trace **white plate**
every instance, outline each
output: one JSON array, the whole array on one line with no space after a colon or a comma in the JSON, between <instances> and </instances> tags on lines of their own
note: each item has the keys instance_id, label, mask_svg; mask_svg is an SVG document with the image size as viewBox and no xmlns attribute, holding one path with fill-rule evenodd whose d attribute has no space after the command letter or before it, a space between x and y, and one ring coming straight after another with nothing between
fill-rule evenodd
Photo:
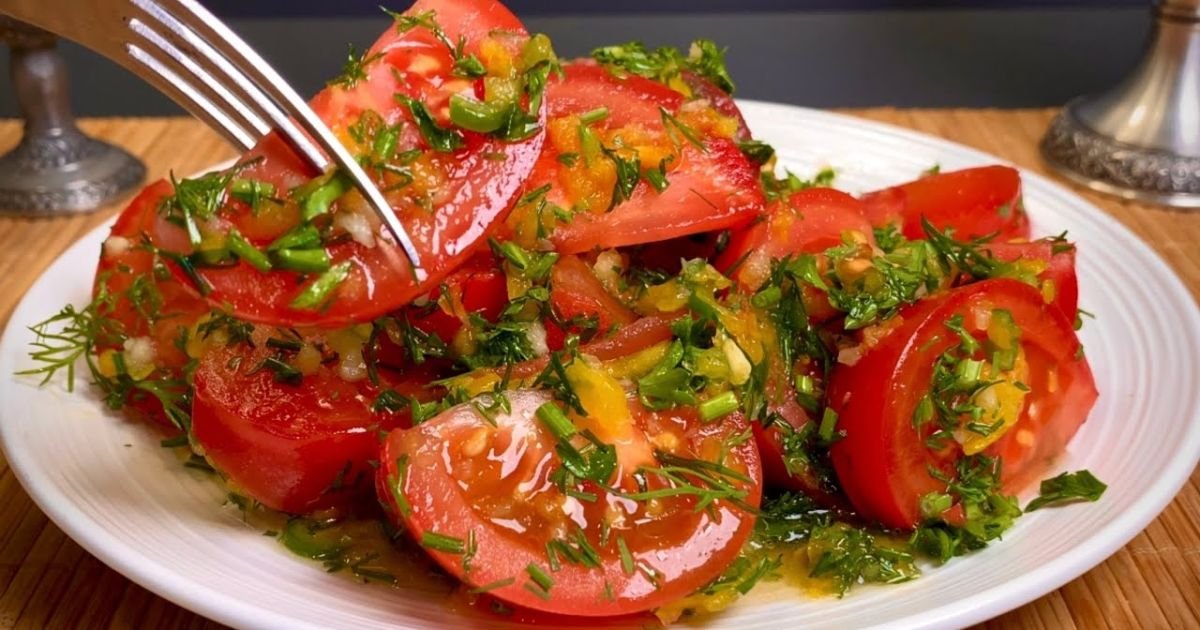
<instances>
[{"instance_id":1,"label":"white plate","mask_svg":"<svg viewBox=\"0 0 1200 630\"><path fill-rule=\"evenodd\" d=\"M959 626L987 619L1039 597L1085 572L1127 543L1169 503L1200 458L1200 391L1196 357L1200 357L1200 315L1186 288L1163 261L1119 223L1064 188L1034 174L1024 173L1025 200L1037 234L1068 230L1079 245L1078 265L1082 306L1098 314L1081 332L1102 395L1097 408L1069 447L1062 469L1089 468L1111 486L1101 502L1042 511L1023 518L1003 541L900 586L860 588L844 599L810 599L779 585L758 590L727 613L707 621L713 628L895 626L904 628ZM445 593L406 591L359 585L290 555L277 543L242 523L234 511L219 508L224 498L214 485L184 470L150 432L106 411L86 386L69 395L59 383L42 388L13 372L30 366L27 327L57 311L65 302L86 303L103 227L77 242L46 271L17 307L0 346L0 438L11 466L35 502L70 536L109 565L154 592L217 621L241 627L375 627L501 624L472 610L451 612ZM947 169L997 162L996 158L943 140L853 118L788 106L746 102L743 110L755 134L777 147L783 163L802 175L829 164L837 168L839 187L856 192L908 180L937 162Z\"/></svg>"}]
</instances>

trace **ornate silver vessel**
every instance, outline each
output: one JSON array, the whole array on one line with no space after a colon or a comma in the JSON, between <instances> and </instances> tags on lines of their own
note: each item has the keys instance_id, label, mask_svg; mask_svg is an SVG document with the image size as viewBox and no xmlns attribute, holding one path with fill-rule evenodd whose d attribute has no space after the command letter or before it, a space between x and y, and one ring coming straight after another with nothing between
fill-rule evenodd
<instances>
[{"instance_id":1,"label":"ornate silver vessel","mask_svg":"<svg viewBox=\"0 0 1200 630\"><path fill-rule=\"evenodd\" d=\"M1159 0L1154 4L1155 26L1141 62L1130 76L1109 91L1071 101L1053 121L1040 146L1046 161L1066 177L1096 190L1128 198L1181 207L1200 207L1200 0Z\"/></svg>"},{"instance_id":2,"label":"ornate silver vessel","mask_svg":"<svg viewBox=\"0 0 1200 630\"><path fill-rule=\"evenodd\" d=\"M146 173L142 163L122 149L86 136L77 127L69 107L65 64L55 47L55 36L31 26L0 16L0 37L10 45L12 85L25 119L23 138L14 149L0 158L0 213L44 215L91 211L113 200L141 182Z\"/></svg>"}]
</instances>

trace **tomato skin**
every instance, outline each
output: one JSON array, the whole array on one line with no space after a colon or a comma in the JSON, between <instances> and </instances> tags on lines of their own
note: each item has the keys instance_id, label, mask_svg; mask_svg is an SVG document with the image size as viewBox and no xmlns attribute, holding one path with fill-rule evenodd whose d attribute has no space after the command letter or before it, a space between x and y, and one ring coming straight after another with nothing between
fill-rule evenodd
<instances>
[{"instance_id":1,"label":"tomato skin","mask_svg":"<svg viewBox=\"0 0 1200 630\"><path fill-rule=\"evenodd\" d=\"M920 222L923 216L939 230L953 229L953 236L963 241L996 233L1002 238L1029 238L1030 228L1022 203L1020 175L1017 170L1006 166L995 165L929 175L905 184L862 195L867 217L874 226L896 224L907 239L921 239L926 236Z\"/></svg>"},{"instance_id":2,"label":"tomato skin","mask_svg":"<svg viewBox=\"0 0 1200 630\"><path fill-rule=\"evenodd\" d=\"M350 240L326 247L334 263L351 261L352 269L325 309L298 310L289 306L306 284L299 273L277 270L263 274L243 262L230 267L203 269L201 273L213 289L206 297L213 305L228 305L239 318L263 324L335 327L376 318L426 293L483 246L489 228L503 219L527 178L541 150L544 133L540 131L524 141L506 142L473 132L463 132L466 146L449 156L433 156L446 170L446 180L431 211L401 197L391 201L419 254L427 279L417 282L401 249L377 227L374 248ZM420 27L403 33L390 26L365 55L382 55L366 69L367 77L352 87L328 86L311 101L314 109L336 134L344 135L364 111L376 111L387 124L405 120L406 143L419 142L406 109L394 96L399 93L419 98L435 113L448 98L442 77L428 77L405 69L419 57L435 58L448 68L451 63L450 52ZM467 52L476 53L480 39L493 31L525 32L519 21L499 3L492 0L419 0L405 14L433 11L450 41L465 37ZM245 177L275 184L280 191L289 190L314 175L276 135L270 135L246 156L264 160L243 173ZM256 246L264 246L295 221L265 220L244 209L228 218ZM165 224L157 238L160 245L176 251L191 251L186 244L180 244L180 229Z\"/></svg>"},{"instance_id":3,"label":"tomato skin","mask_svg":"<svg viewBox=\"0 0 1200 630\"><path fill-rule=\"evenodd\" d=\"M119 252L104 246L99 258L92 294L98 294L102 289L116 297L116 304L107 317L119 321L127 337L152 336L155 340L160 362L171 367L180 367L188 360L175 346L179 328L187 325L209 310L207 303L194 297L190 289L170 279L159 279L154 274L154 253L140 246L144 233L155 221L157 200L169 186L163 181L142 191L119 216L110 233L110 237L124 238L126 246ZM149 279L161 298L161 304L156 314L161 320L152 327L129 298L127 291L142 275Z\"/></svg>"},{"instance_id":4,"label":"tomato skin","mask_svg":"<svg viewBox=\"0 0 1200 630\"><path fill-rule=\"evenodd\" d=\"M678 147L678 158L667 175L669 186L660 193L644 182L635 187L631 197L607 212L582 212L554 226L548 238L561 255L662 241L677 237L735 227L751 220L761 212L763 200L758 178L758 169L743 155L733 140L714 135L703 138L704 151L685 141ZM599 129L618 129L632 125L665 133L662 110L676 114L685 101L681 94L661 84L638 76L619 77L590 62L577 62L564 65L565 79L551 81L546 92L549 120L606 108L609 116L593 126ZM550 184L549 200L565 208L574 205L562 195L561 179L570 174L549 142L525 187L528 192Z\"/></svg>"},{"instance_id":5,"label":"tomato skin","mask_svg":"<svg viewBox=\"0 0 1200 630\"><path fill-rule=\"evenodd\" d=\"M343 506L362 499L364 491L370 491L368 462L378 455L379 433L406 423L405 417L374 413L371 408L376 391L367 381L352 383L339 378L331 368L321 367L316 374L304 377L298 385L278 384L269 368L249 373L267 354L265 349L249 350L242 346L215 347L203 356L195 372L192 438L215 468L228 478L235 491L256 500L270 508L297 514L333 506Z\"/></svg>"},{"instance_id":6,"label":"tomato skin","mask_svg":"<svg viewBox=\"0 0 1200 630\"><path fill-rule=\"evenodd\" d=\"M709 140L707 154L689 145L683 146L679 169L687 174L674 174L667 189L660 193L647 186L640 186L630 199L606 214L580 214L568 223L557 226L550 239L561 253L574 253L661 241L684 235L715 231L744 224L761 212L763 201L758 187L757 172L733 142L721 139Z\"/></svg>"},{"instance_id":7,"label":"tomato skin","mask_svg":"<svg viewBox=\"0 0 1200 630\"><path fill-rule=\"evenodd\" d=\"M608 292L587 263L574 255L561 256L555 263L550 276L550 303L559 322L550 321L546 322L550 350L561 349L566 335L580 331L566 323L576 317L595 318L597 325L595 331L602 335L614 329L626 326L637 319L637 315Z\"/></svg>"},{"instance_id":8,"label":"tomato skin","mask_svg":"<svg viewBox=\"0 0 1200 630\"><path fill-rule=\"evenodd\" d=\"M620 327L610 335L602 334L588 343L580 346L580 352L602 362L626 356L673 338L671 327L672 319L667 316L654 315L639 318L627 326ZM526 378L538 375L548 365L548 358L542 357L513 365L511 374L512 378Z\"/></svg>"},{"instance_id":9,"label":"tomato skin","mask_svg":"<svg viewBox=\"0 0 1200 630\"><path fill-rule=\"evenodd\" d=\"M607 126L620 127L636 123L649 123L660 120L660 107L672 112L677 110L685 99L681 94L660 83L637 76L617 77L604 68L589 60L563 63L564 79L550 82L547 92L547 114L550 119L590 111L605 107L609 108L608 117L604 122Z\"/></svg>"},{"instance_id":10,"label":"tomato skin","mask_svg":"<svg viewBox=\"0 0 1200 630\"><path fill-rule=\"evenodd\" d=\"M466 325L469 314L474 313L493 323L497 320L508 301L506 276L493 256L487 255L477 255L444 279L440 287L428 295L430 300L448 302L453 305L450 310L459 312L448 312L441 303L422 307L406 307L403 313L414 327L428 333L435 334L447 344L451 343L459 331Z\"/></svg>"},{"instance_id":11,"label":"tomato skin","mask_svg":"<svg viewBox=\"0 0 1200 630\"><path fill-rule=\"evenodd\" d=\"M1080 345L1071 326L1054 307L1045 304L1039 291L1017 280L995 279L961 287L901 310L901 323L862 355L854 365L836 365L827 390L828 404L839 414L838 427L847 435L831 447L831 457L845 493L861 515L890 527L908 529L920 523L919 499L930 492L942 492L946 487L927 473L930 466L952 474L952 464L962 451L954 444L938 454L931 452L911 424L918 401L927 393L935 360L957 340L945 330L946 319L958 313L971 323L973 309L1009 309L1021 331L1021 346L1026 352L1033 377L1022 417L987 453L1006 456L1002 463L1004 490L1012 492L1044 470L1050 458L1061 453L1094 404L1097 394L1087 359L1077 356ZM1033 431L1033 446L1019 448L1022 430ZM1048 385L1050 372L1056 373L1054 390Z\"/></svg>"},{"instance_id":12,"label":"tomato skin","mask_svg":"<svg viewBox=\"0 0 1200 630\"><path fill-rule=\"evenodd\" d=\"M690 71L681 72L681 78L691 91L693 98L706 100L721 114L737 121L738 129L734 139L740 142L752 139L752 134L741 112L732 96L719 88L707 79Z\"/></svg>"},{"instance_id":13,"label":"tomato skin","mask_svg":"<svg viewBox=\"0 0 1200 630\"><path fill-rule=\"evenodd\" d=\"M728 273L744 290L757 290L767 279L772 261L801 254L818 254L829 248L843 244L843 235L851 232L859 234L867 243L874 244L872 225L864 217L864 206L860 201L845 193L831 188L818 187L801 190L771 204L767 209L764 219L733 233L728 245L715 262L717 269Z\"/></svg>"},{"instance_id":14,"label":"tomato skin","mask_svg":"<svg viewBox=\"0 0 1200 630\"><path fill-rule=\"evenodd\" d=\"M648 610L687 595L719 575L735 558L753 528L754 516L719 500L714 511L673 512L670 522L638 522L635 529L614 530L612 536L629 536L628 547L636 566L649 565L659 574L657 587L642 571L625 572L613 539L606 544L597 543L597 526L589 522L586 532L599 557L599 567L589 568L563 559L559 571L547 569L546 543L553 533L537 530L518 532L487 518L468 495L473 487L454 474L456 452L468 437L488 425L468 406L461 406L409 430L392 432L384 444L376 487L386 511L420 542L426 533L437 533L467 542L473 533L477 548L466 571L462 554L426 549L446 571L475 587L513 578L512 582L489 591L490 596L533 610L580 616L613 616ZM551 398L542 391L520 390L507 393L513 413L496 416L497 432L513 436L496 456L508 458L516 479L526 479L525 473L544 467L554 447L553 437L539 428L533 411ZM744 419L735 415L714 423L698 423L695 417L674 417L669 413L639 419L642 428L652 428L657 423L683 422L689 426L690 439L709 439L747 429ZM737 462L751 480L745 502L756 507L761 497L761 473L754 447L745 441L731 450L727 460ZM548 598L541 598L525 586L530 563L540 567L554 579ZM656 531L649 548L635 532ZM611 600L605 595L605 584L612 592ZM404 507L396 500L402 495Z\"/></svg>"},{"instance_id":15,"label":"tomato skin","mask_svg":"<svg viewBox=\"0 0 1200 630\"><path fill-rule=\"evenodd\" d=\"M156 219L157 200L169 190L169 184L160 182L145 188L119 215L99 256L93 287L93 296L99 296L102 292L114 298L111 310L103 312L105 318L118 322L124 335L129 338L148 337L153 341L157 368L178 375L189 359L176 345L182 330L209 311L209 305L171 277L161 278L155 275L153 253L140 246L144 235ZM137 395L127 400L127 406L140 416L168 430L178 430L165 416L159 399L148 395ZM144 303L141 307L154 312L144 314L130 298L129 292L136 283L144 283L157 295L158 303ZM98 351L121 349L116 347L98 347ZM157 317L153 324L146 318L147 314Z\"/></svg>"},{"instance_id":16,"label":"tomato skin","mask_svg":"<svg viewBox=\"0 0 1200 630\"><path fill-rule=\"evenodd\" d=\"M1038 274L1039 281L1050 284L1045 292L1052 297L1051 302L1068 321L1074 321L1077 316L1079 288L1075 265L1076 248L1073 244L1048 240L1040 240L1029 242L998 242L987 244L984 248L997 259L1006 262L1012 262L1021 260L1036 261L1045 265L1045 270Z\"/></svg>"},{"instance_id":17,"label":"tomato skin","mask_svg":"<svg viewBox=\"0 0 1200 630\"><path fill-rule=\"evenodd\" d=\"M762 461L765 487L788 489L805 494L825 507L840 508L846 507L846 500L837 489L823 482L818 472L812 468L799 473L790 471L785 463L784 433L778 428L773 426L764 428L761 422L752 423L756 445ZM787 423L793 431L801 431L813 422L804 409L793 399L789 398L786 402L776 406L771 410L779 415L781 421Z\"/></svg>"}]
</instances>

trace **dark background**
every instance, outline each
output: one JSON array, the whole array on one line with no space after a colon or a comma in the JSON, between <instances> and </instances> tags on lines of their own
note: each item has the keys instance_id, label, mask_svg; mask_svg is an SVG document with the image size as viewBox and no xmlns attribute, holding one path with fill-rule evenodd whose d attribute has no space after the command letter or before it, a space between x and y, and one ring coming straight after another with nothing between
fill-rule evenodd
<instances>
[{"instance_id":1,"label":"dark background","mask_svg":"<svg viewBox=\"0 0 1200 630\"><path fill-rule=\"evenodd\" d=\"M686 47L691 38L708 37L729 48L728 63L741 97L817 106L1023 107L1058 105L1075 96L1105 88L1127 72L1136 59L1150 25L1148 0L587 0L509 0L508 5L525 18L529 30L549 33L561 56L583 55L596 46L633 40ZM370 44L388 23L378 8L379 0L208 0L204 3L224 18L304 93L312 93L339 70L348 42L361 49ZM72 103L79 115L139 115L179 113L177 107L119 67L67 42L61 46L71 68ZM7 78L0 79L0 117L17 114ZM404 8L406 0L393 0L393 8Z\"/></svg>"}]
</instances>

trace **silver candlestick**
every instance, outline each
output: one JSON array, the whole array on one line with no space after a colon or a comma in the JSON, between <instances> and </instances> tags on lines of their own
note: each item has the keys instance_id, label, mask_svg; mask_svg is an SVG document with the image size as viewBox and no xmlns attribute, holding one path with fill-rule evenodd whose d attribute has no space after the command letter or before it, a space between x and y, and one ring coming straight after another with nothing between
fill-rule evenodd
<instances>
[{"instance_id":1,"label":"silver candlestick","mask_svg":"<svg viewBox=\"0 0 1200 630\"><path fill-rule=\"evenodd\" d=\"M49 215L90 211L106 204L141 182L146 173L142 163L122 149L86 136L78 128L69 107L65 64L55 47L55 36L32 26L0 16L0 38L9 44L12 85L25 120L23 138L14 149L0 158L0 214Z\"/></svg>"},{"instance_id":2,"label":"silver candlestick","mask_svg":"<svg viewBox=\"0 0 1200 630\"><path fill-rule=\"evenodd\" d=\"M1155 25L1143 57L1133 74L1107 92L1074 100L1055 118L1040 145L1045 161L1063 175L1090 188L1127 198L1180 207L1200 207L1200 0L1158 0L1154 3Z\"/></svg>"}]
</instances>

